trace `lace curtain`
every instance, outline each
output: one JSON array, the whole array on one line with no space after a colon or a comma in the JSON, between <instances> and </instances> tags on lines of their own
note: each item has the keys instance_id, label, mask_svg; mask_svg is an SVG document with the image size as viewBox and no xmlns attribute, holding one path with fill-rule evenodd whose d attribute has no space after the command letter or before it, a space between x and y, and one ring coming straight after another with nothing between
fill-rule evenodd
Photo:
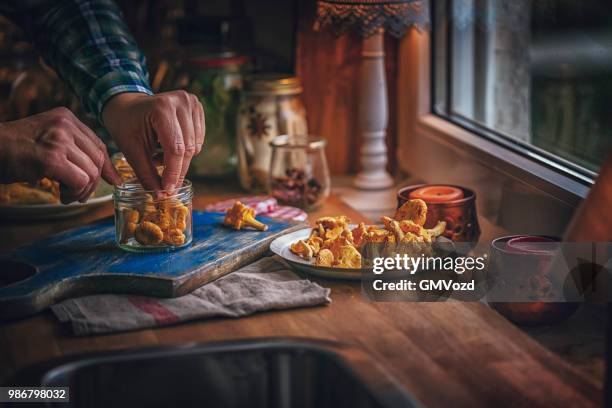
<instances>
[{"instance_id":1,"label":"lace curtain","mask_svg":"<svg viewBox=\"0 0 612 408\"><path fill-rule=\"evenodd\" d=\"M366 38L375 33L378 29L382 28L396 37L401 37L412 25L421 30L428 28L429 20L429 9L427 0L319 0L318 5L318 16L315 26L315 31L322 27L330 27L335 33L340 34L353 29Z\"/></svg>"}]
</instances>

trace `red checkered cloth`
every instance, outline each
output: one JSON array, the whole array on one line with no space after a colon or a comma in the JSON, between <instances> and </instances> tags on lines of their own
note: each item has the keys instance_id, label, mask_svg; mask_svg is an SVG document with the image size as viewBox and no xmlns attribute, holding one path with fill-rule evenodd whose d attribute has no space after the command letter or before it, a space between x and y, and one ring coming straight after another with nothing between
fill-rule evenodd
<instances>
[{"instance_id":1,"label":"red checkered cloth","mask_svg":"<svg viewBox=\"0 0 612 408\"><path fill-rule=\"evenodd\" d=\"M251 196L249 197L243 197L226 200L211 204L204 208L206 211L217 212L225 212L234 205L235 201L240 201L247 206L254 209L256 214L267 217L284 219L288 219L296 221L306 221L308 217L306 212L296 207L284 206L279 206L277 201L274 197L268 196Z\"/></svg>"},{"instance_id":2,"label":"red checkered cloth","mask_svg":"<svg viewBox=\"0 0 612 408\"><path fill-rule=\"evenodd\" d=\"M254 209L257 215L268 213L275 210L279 207L276 198L269 196L250 196L248 197L242 197L224 200L208 205L205 209L206 211L215 212L225 212L233 206L236 201L240 201L246 206Z\"/></svg>"},{"instance_id":3,"label":"red checkered cloth","mask_svg":"<svg viewBox=\"0 0 612 408\"><path fill-rule=\"evenodd\" d=\"M299 208L287 206L279 206L276 210L266 213L260 215L273 218L290 219L296 221L306 221L308 217L307 213Z\"/></svg>"}]
</instances>

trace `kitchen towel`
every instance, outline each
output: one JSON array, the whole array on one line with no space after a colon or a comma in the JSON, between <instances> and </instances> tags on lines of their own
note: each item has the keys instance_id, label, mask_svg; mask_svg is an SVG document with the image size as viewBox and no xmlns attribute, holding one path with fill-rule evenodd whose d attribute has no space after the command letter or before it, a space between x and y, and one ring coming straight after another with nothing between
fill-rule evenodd
<instances>
[{"instance_id":1,"label":"kitchen towel","mask_svg":"<svg viewBox=\"0 0 612 408\"><path fill-rule=\"evenodd\" d=\"M215 212L225 212L233 206L236 201L240 201L247 206L255 210L256 215L274 218L289 219L296 221L306 221L308 217L307 213L303 210L299 208L287 206L279 206L277 201L274 197L268 196L249 196L225 200L210 204L205 209L206 211Z\"/></svg>"},{"instance_id":2,"label":"kitchen towel","mask_svg":"<svg viewBox=\"0 0 612 408\"><path fill-rule=\"evenodd\" d=\"M75 335L82 335L117 332L168 325L198 319L217 317L240 317L263 311L313 306L331 303L330 290L308 280L300 279L279 257L272 256L261 259L179 298L156 298L126 295L96 295L66 300L53 306L52 310L61 322L69 322Z\"/></svg>"},{"instance_id":3,"label":"kitchen towel","mask_svg":"<svg viewBox=\"0 0 612 408\"><path fill-rule=\"evenodd\" d=\"M225 212L233 206L236 201L240 201L246 206L255 210L256 215L261 215L276 210L278 207L278 202L274 197L261 195L259 196L248 196L228 199L207 205L205 209L206 211L215 212Z\"/></svg>"}]
</instances>

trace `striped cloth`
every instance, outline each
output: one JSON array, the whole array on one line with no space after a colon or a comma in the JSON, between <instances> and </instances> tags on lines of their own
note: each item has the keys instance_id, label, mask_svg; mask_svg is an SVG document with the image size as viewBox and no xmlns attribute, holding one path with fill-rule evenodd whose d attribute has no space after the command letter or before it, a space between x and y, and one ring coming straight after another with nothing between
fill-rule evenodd
<instances>
[{"instance_id":1,"label":"striped cloth","mask_svg":"<svg viewBox=\"0 0 612 408\"><path fill-rule=\"evenodd\" d=\"M323 305L331 303L330 290L308 280L302 279L288 268L281 258L274 256L263 258L215 281L205 285L182 297L165 299L137 296L103 294L65 300L50 308L61 322L69 322L75 335L83 335L119 332L175 324L182 322L220 317L229 317L236 318L250 315L257 312Z\"/></svg>"},{"instance_id":2,"label":"striped cloth","mask_svg":"<svg viewBox=\"0 0 612 408\"><path fill-rule=\"evenodd\" d=\"M221 201L208 205L205 209L206 211L215 212L224 212L231 208L236 201L240 201L246 206L254 209L256 214L258 215L270 212L276 210L278 207L278 202L274 197L268 196L263 196L238 197Z\"/></svg>"},{"instance_id":3,"label":"striped cloth","mask_svg":"<svg viewBox=\"0 0 612 408\"><path fill-rule=\"evenodd\" d=\"M274 210L270 212L261 215L268 217L274 218L289 219L296 221L306 221L308 217L307 213L299 208L287 206L279 206Z\"/></svg>"},{"instance_id":4,"label":"striped cloth","mask_svg":"<svg viewBox=\"0 0 612 408\"><path fill-rule=\"evenodd\" d=\"M208 205L205 209L206 211L215 212L225 212L234 205L235 201L240 201L245 205L255 210L256 215L274 218L288 219L296 221L306 221L308 217L306 212L296 207L284 206L279 206L277 201L274 197L268 196L250 196L246 197L243 197L228 199Z\"/></svg>"}]
</instances>

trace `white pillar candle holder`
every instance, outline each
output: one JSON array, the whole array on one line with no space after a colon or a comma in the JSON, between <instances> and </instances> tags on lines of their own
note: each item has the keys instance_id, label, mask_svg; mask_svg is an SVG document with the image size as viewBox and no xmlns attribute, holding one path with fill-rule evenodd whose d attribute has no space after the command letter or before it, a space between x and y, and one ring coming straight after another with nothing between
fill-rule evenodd
<instances>
[{"instance_id":1,"label":"white pillar candle holder","mask_svg":"<svg viewBox=\"0 0 612 408\"><path fill-rule=\"evenodd\" d=\"M361 169L354 180L355 187L367 190L375 190L389 188L394 184L393 179L386 169L387 163L386 129L388 122L388 104L384 57L384 29L379 29L376 33L363 39L361 75L360 77L359 121L361 138L360 161Z\"/></svg>"}]
</instances>

